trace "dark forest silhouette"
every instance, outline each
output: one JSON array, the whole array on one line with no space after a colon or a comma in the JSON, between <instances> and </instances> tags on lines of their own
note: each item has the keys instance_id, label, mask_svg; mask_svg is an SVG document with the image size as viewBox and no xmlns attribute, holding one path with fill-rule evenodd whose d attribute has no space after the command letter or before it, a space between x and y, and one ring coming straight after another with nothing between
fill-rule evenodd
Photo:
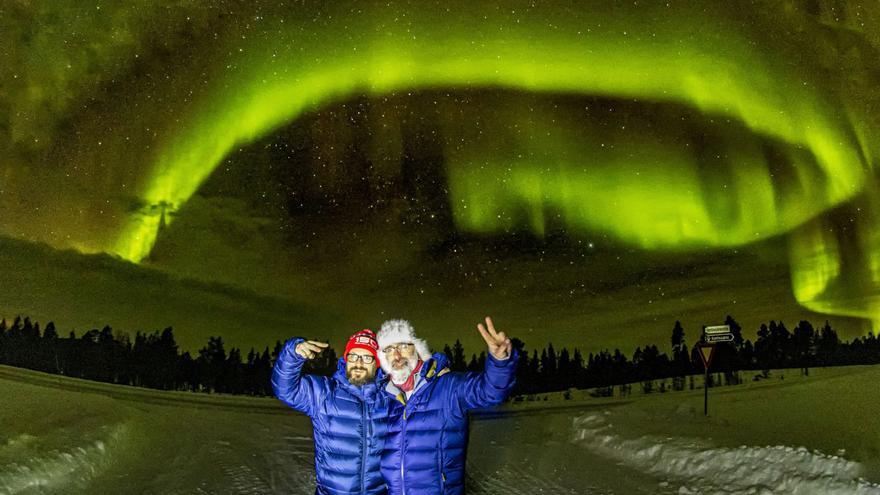
<instances>
[{"instance_id":1,"label":"dark forest silhouette","mask_svg":"<svg viewBox=\"0 0 880 495\"><path fill-rule=\"evenodd\" d=\"M245 357L239 348L226 349L221 337L211 337L195 358L188 352L180 352L171 327L151 334L136 332L133 342L127 333L116 333L108 326L91 330L78 337L71 331L67 337L60 337L52 321L43 329L28 318L17 317L11 324L5 320L0 321L0 363L56 374L105 382L159 389L268 396L272 394L270 380L272 367L282 347L280 341L260 352L252 348ZM676 321L671 332L671 356L660 352L656 344L639 346L630 359L618 349L601 351L584 357L579 349L555 348L551 343L546 348L529 350L520 339L512 339L520 354L515 395L579 389L595 389L594 395L611 395L615 385L625 394L633 383L641 383L642 392L667 391L667 379L672 390L694 388L693 376L704 372L696 347L687 347L683 325ZM760 325L755 343L742 338L742 327L729 315L726 320L734 336L733 342L718 344L711 371L717 374L714 385L740 383L742 370L761 370L756 379L768 377L771 369L798 368L806 375L811 367L880 364L880 340L872 334L847 342L841 341L828 322L816 330L809 321L802 321L790 332L781 321ZM468 357L459 340L444 347L453 371L480 371L485 363L485 351ZM337 353L331 348L307 364L305 372L329 375L336 371Z\"/></svg>"}]
</instances>

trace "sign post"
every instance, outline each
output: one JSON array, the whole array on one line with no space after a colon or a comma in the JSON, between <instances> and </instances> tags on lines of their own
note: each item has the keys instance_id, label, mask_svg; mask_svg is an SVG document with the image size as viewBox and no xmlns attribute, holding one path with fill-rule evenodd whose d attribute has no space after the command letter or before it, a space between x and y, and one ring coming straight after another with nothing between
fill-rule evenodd
<instances>
[{"instance_id":1,"label":"sign post","mask_svg":"<svg viewBox=\"0 0 880 495\"><path fill-rule=\"evenodd\" d=\"M700 343L698 346L699 352L704 365L704 415L708 416L708 404L709 372L709 368L714 354L715 348L715 344Z\"/></svg>"},{"instance_id":2,"label":"sign post","mask_svg":"<svg viewBox=\"0 0 880 495\"><path fill-rule=\"evenodd\" d=\"M722 325L720 326L706 326L703 330L703 337L702 342L697 344L704 367L705 372L704 377L704 415L708 416L708 399L709 377L709 370L716 347L716 343L723 342L732 342L734 339L732 334L728 325Z\"/></svg>"}]
</instances>

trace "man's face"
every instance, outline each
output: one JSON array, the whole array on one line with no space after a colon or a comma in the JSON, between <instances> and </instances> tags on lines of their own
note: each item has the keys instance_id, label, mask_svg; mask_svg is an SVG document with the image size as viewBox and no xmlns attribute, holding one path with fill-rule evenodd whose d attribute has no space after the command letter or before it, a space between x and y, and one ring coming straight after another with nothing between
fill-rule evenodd
<instances>
[{"instance_id":1,"label":"man's face","mask_svg":"<svg viewBox=\"0 0 880 495\"><path fill-rule=\"evenodd\" d=\"M393 383L401 383L407 380L418 362L418 357L416 354L415 346L411 343L401 343L388 346L383 349L384 358L386 362L391 368L391 378Z\"/></svg>"},{"instance_id":2,"label":"man's face","mask_svg":"<svg viewBox=\"0 0 880 495\"><path fill-rule=\"evenodd\" d=\"M372 353L364 349L355 348L351 349L346 359L346 376L351 384L357 386L361 386L373 380L376 375L377 363Z\"/></svg>"}]
</instances>

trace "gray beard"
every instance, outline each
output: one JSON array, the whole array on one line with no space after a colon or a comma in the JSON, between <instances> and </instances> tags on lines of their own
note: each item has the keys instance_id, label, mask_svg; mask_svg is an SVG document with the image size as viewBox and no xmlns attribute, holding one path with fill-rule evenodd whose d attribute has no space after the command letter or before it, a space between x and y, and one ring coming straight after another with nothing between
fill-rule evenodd
<instances>
[{"instance_id":1,"label":"gray beard","mask_svg":"<svg viewBox=\"0 0 880 495\"><path fill-rule=\"evenodd\" d=\"M418 362L418 357L414 357L407 360L407 366L399 370L392 369L389 373L391 381L396 385L402 384L407 381L415 367Z\"/></svg>"},{"instance_id":2,"label":"gray beard","mask_svg":"<svg viewBox=\"0 0 880 495\"><path fill-rule=\"evenodd\" d=\"M392 370L390 374L392 383L399 385L403 383L408 379L412 372L412 368L407 367L407 368L399 370Z\"/></svg>"}]
</instances>

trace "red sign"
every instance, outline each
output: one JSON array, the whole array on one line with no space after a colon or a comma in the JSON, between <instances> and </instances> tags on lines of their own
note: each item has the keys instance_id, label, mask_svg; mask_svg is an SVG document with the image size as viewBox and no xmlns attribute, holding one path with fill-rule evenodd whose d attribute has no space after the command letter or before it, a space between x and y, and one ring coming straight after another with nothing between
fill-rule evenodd
<instances>
[{"instance_id":1,"label":"red sign","mask_svg":"<svg viewBox=\"0 0 880 495\"><path fill-rule=\"evenodd\" d=\"M708 344L702 343L697 345L705 368L707 371L711 364L715 349L715 344Z\"/></svg>"}]
</instances>

